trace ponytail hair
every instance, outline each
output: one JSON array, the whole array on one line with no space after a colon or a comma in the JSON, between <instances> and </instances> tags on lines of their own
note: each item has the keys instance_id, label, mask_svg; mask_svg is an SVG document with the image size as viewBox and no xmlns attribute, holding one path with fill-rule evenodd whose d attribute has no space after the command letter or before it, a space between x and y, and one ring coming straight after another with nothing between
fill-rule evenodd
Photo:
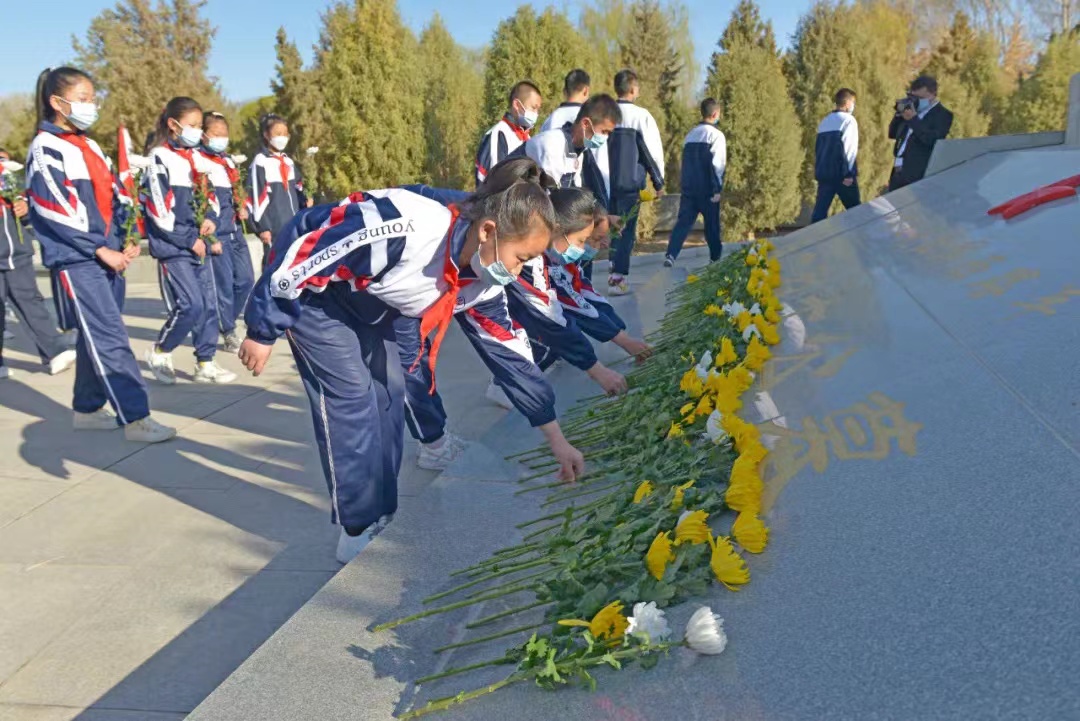
<instances>
[{"instance_id":1,"label":"ponytail hair","mask_svg":"<svg viewBox=\"0 0 1080 721\"><path fill-rule=\"evenodd\" d=\"M169 136L168 119L178 120L186 114L194 110L203 111L198 102L188 96L179 96L171 99L166 105L159 117L154 130L150 137L144 150L144 155L149 155L153 149L164 144Z\"/></svg>"},{"instance_id":2,"label":"ponytail hair","mask_svg":"<svg viewBox=\"0 0 1080 721\"><path fill-rule=\"evenodd\" d=\"M540 169L532 159L525 157L512 157L500 162L490 170L483 184L463 205L462 216L474 222L489 219L494 220L501 232L500 238L510 239L527 235L538 220L551 232L557 227L557 221L548 192L557 187L557 183Z\"/></svg>"},{"instance_id":3,"label":"ponytail hair","mask_svg":"<svg viewBox=\"0 0 1080 721\"><path fill-rule=\"evenodd\" d=\"M275 113L267 113L260 118L260 132L264 139L273 127L275 125L279 123L288 127L287 121L281 116Z\"/></svg>"},{"instance_id":4,"label":"ponytail hair","mask_svg":"<svg viewBox=\"0 0 1080 721\"><path fill-rule=\"evenodd\" d=\"M559 188L551 191L550 197L560 233L567 235L581 231L594 223L599 210L601 206L592 192L578 188Z\"/></svg>"},{"instance_id":5,"label":"ponytail hair","mask_svg":"<svg viewBox=\"0 0 1080 721\"><path fill-rule=\"evenodd\" d=\"M91 77L84 71L70 66L65 66L54 69L48 67L39 75L36 86L35 101L37 125L44 121L54 122L56 118L56 111L52 108L50 100L55 95L62 96L66 90L83 80L92 81Z\"/></svg>"}]
</instances>

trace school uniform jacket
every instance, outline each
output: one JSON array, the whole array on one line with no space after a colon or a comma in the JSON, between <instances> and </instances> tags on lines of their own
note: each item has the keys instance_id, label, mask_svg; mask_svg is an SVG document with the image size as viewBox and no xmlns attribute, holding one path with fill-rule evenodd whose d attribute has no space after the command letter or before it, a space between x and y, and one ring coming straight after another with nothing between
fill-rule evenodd
<instances>
[{"instance_id":1,"label":"school uniform jacket","mask_svg":"<svg viewBox=\"0 0 1080 721\"><path fill-rule=\"evenodd\" d=\"M684 142L681 169L681 194L694 197L709 198L721 192L726 168L726 137L714 124L702 122L692 128L687 135Z\"/></svg>"},{"instance_id":2,"label":"school uniform jacket","mask_svg":"<svg viewBox=\"0 0 1080 721\"><path fill-rule=\"evenodd\" d=\"M649 111L627 100L618 100L623 119L611 134L608 140L596 153L596 160L602 174L606 196L610 199L609 212L620 215L629 212L638 201L638 193L646 187L646 174L650 177L657 190L663 188L665 167L661 137L657 124Z\"/></svg>"},{"instance_id":3,"label":"school uniform jacket","mask_svg":"<svg viewBox=\"0 0 1080 721\"><path fill-rule=\"evenodd\" d=\"M607 197L601 172L596 160L591 151L575 148L572 139L571 127L564 126L540 133L529 140L515 154L519 155L523 154L535 161L539 167L563 188L583 188L592 191L601 204L607 207Z\"/></svg>"},{"instance_id":4,"label":"school uniform jacket","mask_svg":"<svg viewBox=\"0 0 1080 721\"><path fill-rule=\"evenodd\" d=\"M49 122L41 122L39 132L30 145L26 167L26 182L30 221L41 244L43 264L51 269L58 269L84 262L96 262L95 251L101 247L119 250L122 246L124 221L127 215L119 199L121 188L119 181L113 173L113 201L108 225L97 204L87 164L79 147L66 139L67 131ZM86 138L87 146L111 168L111 163L94 140Z\"/></svg>"},{"instance_id":5,"label":"school uniform jacket","mask_svg":"<svg viewBox=\"0 0 1080 721\"><path fill-rule=\"evenodd\" d=\"M469 266L456 266L470 222L454 215L448 206L469 197L464 193L418 186L355 193L340 204L321 205L301 212L274 240L268 265L252 292L245 315L248 337L269 345L294 325L301 314L305 295L321 293L331 284L345 284L384 309L376 314L368 303L364 313L375 324L398 315L437 320L442 312L455 316L475 349L518 410L536 427L555 420L553 389L533 362L526 334L510 320L504 288L479 281Z\"/></svg>"},{"instance_id":6,"label":"school uniform jacket","mask_svg":"<svg viewBox=\"0 0 1080 721\"><path fill-rule=\"evenodd\" d=\"M568 124L573 124L576 120L581 108L582 103L574 102L563 102L547 117L541 127L541 132L553 129L558 129L562 128Z\"/></svg>"},{"instance_id":7,"label":"school uniform jacket","mask_svg":"<svg viewBox=\"0 0 1080 721\"><path fill-rule=\"evenodd\" d=\"M526 322L535 335L534 340L550 348L560 357L581 370L587 370L597 363L597 356L590 342L572 318L565 315L549 271L551 264L545 253L525 263L521 276L506 289L515 302L511 305L515 320Z\"/></svg>"},{"instance_id":8,"label":"school uniform jacket","mask_svg":"<svg viewBox=\"0 0 1080 721\"><path fill-rule=\"evenodd\" d=\"M290 222L296 213L307 207L307 199L304 193L301 170L288 155L263 148L253 159L250 170L251 194L251 222L255 233L270 232L275 235Z\"/></svg>"},{"instance_id":9,"label":"school uniform jacket","mask_svg":"<svg viewBox=\"0 0 1080 721\"><path fill-rule=\"evenodd\" d=\"M815 178L818 182L838 184L848 178L857 179L857 158L859 139L857 122L853 115L845 111L834 111L825 117L818 126L815 148Z\"/></svg>"},{"instance_id":10,"label":"school uniform jacket","mask_svg":"<svg viewBox=\"0 0 1080 721\"><path fill-rule=\"evenodd\" d=\"M233 191L234 182L238 182L239 174L234 161L227 155L223 153L216 153L204 147L196 151L210 163L208 173L219 208L215 237L222 238L232 235L238 231L235 202Z\"/></svg>"},{"instance_id":11,"label":"school uniform jacket","mask_svg":"<svg viewBox=\"0 0 1080 721\"><path fill-rule=\"evenodd\" d=\"M199 228L196 219L194 185L199 175L210 176L216 166L196 149L181 148L170 142L165 145L154 148L151 154L151 165L145 174L146 192L143 196L150 253L156 260L167 261L182 258L197 258L192 249L199 236ZM220 206L211 182L208 193L209 206L204 217L218 223Z\"/></svg>"},{"instance_id":12,"label":"school uniform jacket","mask_svg":"<svg viewBox=\"0 0 1080 721\"><path fill-rule=\"evenodd\" d=\"M530 138L529 131L516 124L507 114L485 133L476 155L476 174L478 186L483 183L490 169L513 153Z\"/></svg>"}]
</instances>

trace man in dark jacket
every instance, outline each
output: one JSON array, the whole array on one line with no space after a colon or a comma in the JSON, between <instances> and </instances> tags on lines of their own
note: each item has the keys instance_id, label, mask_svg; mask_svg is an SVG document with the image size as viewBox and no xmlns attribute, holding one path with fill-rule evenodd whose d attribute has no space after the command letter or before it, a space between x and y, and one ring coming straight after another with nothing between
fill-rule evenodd
<instances>
[{"instance_id":1,"label":"man in dark jacket","mask_svg":"<svg viewBox=\"0 0 1080 721\"><path fill-rule=\"evenodd\" d=\"M909 91L911 102L899 110L889 125L889 138L895 140L894 153L894 166L889 184L890 192L922 179L925 175L935 143L947 137L953 121L953 114L938 102L937 96L938 86L936 80L929 76L919 76L912 84Z\"/></svg>"}]
</instances>

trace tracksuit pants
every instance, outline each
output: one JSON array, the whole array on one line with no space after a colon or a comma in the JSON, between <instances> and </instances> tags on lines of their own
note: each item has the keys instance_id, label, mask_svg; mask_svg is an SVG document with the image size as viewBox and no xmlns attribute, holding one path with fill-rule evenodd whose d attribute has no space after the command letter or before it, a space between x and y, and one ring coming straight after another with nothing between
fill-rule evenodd
<instances>
[{"instance_id":1,"label":"tracksuit pants","mask_svg":"<svg viewBox=\"0 0 1080 721\"><path fill-rule=\"evenodd\" d=\"M394 329L400 363L404 377L404 410L405 422L412 437L422 443L434 443L444 436L447 422L447 415L438 392L431 392L432 380L428 362L430 342L424 339L421 352L420 319L398 317L394 322Z\"/></svg>"},{"instance_id":2,"label":"tracksuit pants","mask_svg":"<svg viewBox=\"0 0 1080 721\"><path fill-rule=\"evenodd\" d=\"M162 285L162 292L169 314L156 343L163 352L173 352L191 333L197 361L202 362L212 360L215 354L218 335L217 316L212 269L209 263L199 263L196 259L177 258L159 262L159 272Z\"/></svg>"},{"instance_id":3,"label":"tracksuit pants","mask_svg":"<svg viewBox=\"0 0 1080 721\"><path fill-rule=\"evenodd\" d=\"M222 334L227 335L235 332L237 319L241 315L254 283L253 268L249 249L241 232L218 236L222 246L222 255L206 255L212 270L211 276L216 304L218 327Z\"/></svg>"},{"instance_id":4,"label":"tracksuit pants","mask_svg":"<svg viewBox=\"0 0 1080 721\"><path fill-rule=\"evenodd\" d=\"M358 309L368 296L353 292L344 284L332 284L322 294L305 293L300 300L305 305L299 319L287 335L310 402L316 439L331 500L331 521L340 524L352 535L375 523L380 517L397 511L397 479L403 452L403 405L404 385L399 360L386 345L395 340L392 320L385 316L374 321Z\"/></svg>"},{"instance_id":5,"label":"tracksuit pants","mask_svg":"<svg viewBox=\"0 0 1080 721\"><path fill-rule=\"evenodd\" d=\"M60 269L50 269L50 280L52 292L52 298L57 318L57 326L63 331L69 331L78 327L77 321L71 314L69 305L65 300L66 295L60 280Z\"/></svg>"},{"instance_id":6,"label":"tracksuit pants","mask_svg":"<svg viewBox=\"0 0 1080 721\"><path fill-rule=\"evenodd\" d=\"M703 216L704 230L711 261L719 260L722 254L722 244L720 210L720 202L711 202L711 196L690 195L685 193L680 196L679 210L675 225L670 236L666 254L672 258L677 258L699 214Z\"/></svg>"},{"instance_id":7,"label":"tracksuit pants","mask_svg":"<svg viewBox=\"0 0 1080 721\"><path fill-rule=\"evenodd\" d=\"M853 182L849 187L840 182L818 181L816 202L812 213L811 222L815 223L827 218L834 197L838 195L845 209L850 209L860 204L860 192L857 182Z\"/></svg>"},{"instance_id":8,"label":"tracksuit pants","mask_svg":"<svg viewBox=\"0 0 1080 721\"><path fill-rule=\"evenodd\" d=\"M636 231L638 219L636 214L628 219L619 237L616 241L611 257L611 273L624 276L629 274L630 267L630 261L636 238Z\"/></svg>"},{"instance_id":9,"label":"tracksuit pants","mask_svg":"<svg viewBox=\"0 0 1080 721\"><path fill-rule=\"evenodd\" d=\"M64 308L75 320L79 329L75 374L73 408L76 412L89 413L99 410L107 403L111 405L121 426L132 423L149 415L147 389L130 346L130 342L122 316L126 283L123 277L106 269L93 260L59 269L56 275L62 291Z\"/></svg>"},{"instance_id":10,"label":"tracksuit pants","mask_svg":"<svg viewBox=\"0 0 1080 721\"><path fill-rule=\"evenodd\" d=\"M0 270L0 364L2 364L3 334L7 304L9 302L22 318L33 339L42 362L46 363L67 349L56 329L56 325L48 313L44 298L38 290L32 255L15 256L13 262L15 267L11 270Z\"/></svg>"}]
</instances>

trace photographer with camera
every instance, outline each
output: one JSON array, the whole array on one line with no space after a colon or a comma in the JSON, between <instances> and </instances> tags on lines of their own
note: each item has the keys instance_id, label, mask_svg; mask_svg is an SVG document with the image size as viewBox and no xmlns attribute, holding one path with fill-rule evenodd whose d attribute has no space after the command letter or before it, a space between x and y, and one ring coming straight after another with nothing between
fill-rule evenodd
<instances>
[{"instance_id":1,"label":"photographer with camera","mask_svg":"<svg viewBox=\"0 0 1080 721\"><path fill-rule=\"evenodd\" d=\"M953 114L938 102L937 95L938 86L936 80L929 76L920 76L912 82L908 95L896 102L896 114L889 126L889 138L895 140L894 154L895 160L889 183L889 192L898 189L922 179L926 172L934 146L937 141L947 137L953 121Z\"/></svg>"}]
</instances>

